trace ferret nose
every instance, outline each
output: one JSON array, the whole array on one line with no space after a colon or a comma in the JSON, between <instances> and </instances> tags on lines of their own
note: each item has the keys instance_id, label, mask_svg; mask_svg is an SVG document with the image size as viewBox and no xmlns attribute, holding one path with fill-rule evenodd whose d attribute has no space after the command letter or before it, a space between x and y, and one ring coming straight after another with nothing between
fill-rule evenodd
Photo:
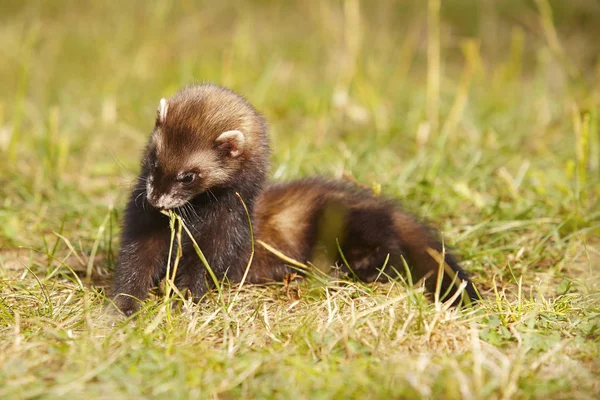
<instances>
[{"instance_id":1,"label":"ferret nose","mask_svg":"<svg viewBox=\"0 0 600 400\"><path fill-rule=\"evenodd\" d=\"M151 193L147 196L147 200L150 205L155 208L160 210L164 209L160 203L159 198L160 200L160 196L158 195L154 192L155 193Z\"/></svg>"},{"instance_id":2,"label":"ferret nose","mask_svg":"<svg viewBox=\"0 0 600 400\"><path fill-rule=\"evenodd\" d=\"M162 199L164 196L161 191L149 183L148 183L146 188L146 192L147 196L146 197L149 204L154 208L161 210L165 209Z\"/></svg>"}]
</instances>

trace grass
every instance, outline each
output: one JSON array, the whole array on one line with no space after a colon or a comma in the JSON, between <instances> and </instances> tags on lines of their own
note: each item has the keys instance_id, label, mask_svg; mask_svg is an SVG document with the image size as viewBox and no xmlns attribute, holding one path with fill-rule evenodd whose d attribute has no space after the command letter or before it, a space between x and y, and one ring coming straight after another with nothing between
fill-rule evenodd
<instances>
[{"instance_id":1,"label":"grass","mask_svg":"<svg viewBox=\"0 0 600 400\"><path fill-rule=\"evenodd\" d=\"M600 71L597 3L590 1L476 2L453 0L361 2L350 0L309 4L285 2L153 2L89 3L4 1L0 7L0 255L0 398L236 398L597 398L600 393L600 178ZM137 321L116 319L106 311L106 292L117 253L120 215L160 98L198 79L215 82L239 90L269 118L274 151L272 179L281 180L316 174L355 180L403 203L405 207L435 222L486 298L475 309L451 311L425 300L420 288L408 288L400 283L371 285L333 281L321 286L305 281L263 287L224 285L199 306L181 302L176 311L161 296L148 302Z\"/></svg>"}]
</instances>

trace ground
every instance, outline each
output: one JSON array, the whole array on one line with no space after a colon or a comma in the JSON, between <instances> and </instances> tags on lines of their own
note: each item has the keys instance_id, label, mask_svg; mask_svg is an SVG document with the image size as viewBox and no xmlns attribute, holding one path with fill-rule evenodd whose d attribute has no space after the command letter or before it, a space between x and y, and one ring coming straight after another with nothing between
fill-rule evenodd
<instances>
[{"instance_id":1,"label":"ground","mask_svg":"<svg viewBox=\"0 0 600 400\"><path fill-rule=\"evenodd\" d=\"M600 138L599 127L600 83L599 5L592 1L478 2L463 0L445 0L438 15L435 1L343 2L168 2L4 2L0 7L0 275L0 398L245 398L566 398L589 399L600 397ZM457 311L425 299L422 288L403 285L308 280L268 286L225 285L201 304L169 303L161 295L149 301L135 321L112 316L106 295L119 245L121 211L138 168L139 156L152 126L159 99L194 81L210 81L234 88L249 99L269 119L273 150L271 180L278 181L318 174L357 182L423 216L442 231L485 298L475 307Z\"/></svg>"}]
</instances>

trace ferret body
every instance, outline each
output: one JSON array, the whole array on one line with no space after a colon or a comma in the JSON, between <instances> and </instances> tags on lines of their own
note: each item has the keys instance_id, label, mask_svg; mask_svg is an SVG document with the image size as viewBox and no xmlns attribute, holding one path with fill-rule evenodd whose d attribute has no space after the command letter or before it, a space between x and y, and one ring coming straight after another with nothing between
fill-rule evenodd
<instances>
[{"instance_id":1,"label":"ferret body","mask_svg":"<svg viewBox=\"0 0 600 400\"><path fill-rule=\"evenodd\" d=\"M239 196L248 208L257 239L289 257L304 263L315 261L335 265L364 281L384 280L404 271L404 262L408 264L414 282L424 278L427 289L434 292L441 263L447 270L443 277L440 292L446 300L454 294L460 282L467 281L465 293L472 301L478 297L475 289L451 254L444 252L435 232L390 201L377 198L368 192L344 183L316 178L266 186L270 150L265 119L244 99L230 90L209 84L186 87L168 100L161 100L154 129L142 158L141 171L125 211L120 252L114 282L115 305L126 314L133 313L152 287L165 277L170 239L169 219L159 211L171 209L181 215L218 279L227 278L234 283L242 278L251 253L251 239L248 218ZM205 269L192 246L191 240L183 235L182 255L175 280L177 288L189 290L195 299L200 299L208 288ZM256 252L247 279L254 283L278 281L293 270L264 246L256 246ZM442 264L435 256L435 252L445 257Z\"/></svg>"},{"instance_id":2,"label":"ferret body","mask_svg":"<svg viewBox=\"0 0 600 400\"><path fill-rule=\"evenodd\" d=\"M402 275L406 276L405 263L409 267L411 280L415 283L424 279L426 288L432 293L436 291L438 272L441 264L444 269L439 294L442 300L452 298L461 282L466 281L464 292L470 300L476 300L478 295L474 287L452 254L445 249L436 231L404 211L393 201L376 197L370 192L349 183L318 178L309 178L285 183L270 185L260 194L255 206L254 219L258 239L284 255L302 263L317 263L320 269L336 266L344 273L366 282L382 281ZM286 274L298 271L287 265L270 250L262 246L257 246L256 260L249 272L249 281L259 283L267 280L280 281ZM453 304L460 304L461 298L457 297Z\"/></svg>"}]
</instances>

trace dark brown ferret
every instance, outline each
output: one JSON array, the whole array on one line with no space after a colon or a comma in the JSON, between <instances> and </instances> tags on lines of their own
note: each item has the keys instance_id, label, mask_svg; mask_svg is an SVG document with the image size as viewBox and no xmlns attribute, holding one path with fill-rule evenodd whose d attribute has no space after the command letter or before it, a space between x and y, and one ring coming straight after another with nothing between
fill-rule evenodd
<instances>
[{"instance_id":1,"label":"dark brown ferret","mask_svg":"<svg viewBox=\"0 0 600 400\"><path fill-rule=\"evenodd\" d=\"M150 289L165 277L170 239L169 218L159 211L173 209L182 216L219 280L226 276L233 281L239 280L250 255L251 247L250 231L245 209L237 194L242 197L251 212L256 198L265 185L270 153L265 120L242 97L227 89L209 84L186 87L168 100L162 99L159 106L155 127L150 137L141 161L141 172L125 209L120 252L114 276L115 304L127 315L137 310L138 301L146 298ZM188 236L183 234L181 258L175 282L178 287L189 289L195 298L200 298L207 290L205 271Z\"/></svg>"},{"instance_id":2,"label":"dark brown ferret","mask_svg":"<svg viewBox=\"0 0 600 400\"><path fill-rule=\"evenodd\" d=\"M182 217L218 279L226 278L234 282L242 279L251 251L251 239L247 215L238 194L249 209L257 240L298 261L335 265L364 281L385 279L405 270L404 260L409 267L413 281L424 279L426 288L435 290L440 263L445 270L440 291L442 299L451 298L461 281L467 282L465 292L472 301L478 297L475 289L452 255L444 252L435 232L389 201L373 197L370 193L343 183L316 178L265 187L270 155L268 135L264 118L244 99L232 91L208 83L185 88L167 100L161 100L155 126L142 158L141 171L125 211L120 252L114 279L115 303L124 314L131 314L148 293L166 274L170 239L169 220L160 210L173 210ZM194 299L200 299L209 287L206 271L186 234L182 236L182 254L175 281L179 289L189 289ZM292 270L278 257L261 245L256 247L256 254L248 275L248 282L261 283L280 280ZM445 263L441 263L440 254L444 254Z\"/></svg>"}]
</instances>

